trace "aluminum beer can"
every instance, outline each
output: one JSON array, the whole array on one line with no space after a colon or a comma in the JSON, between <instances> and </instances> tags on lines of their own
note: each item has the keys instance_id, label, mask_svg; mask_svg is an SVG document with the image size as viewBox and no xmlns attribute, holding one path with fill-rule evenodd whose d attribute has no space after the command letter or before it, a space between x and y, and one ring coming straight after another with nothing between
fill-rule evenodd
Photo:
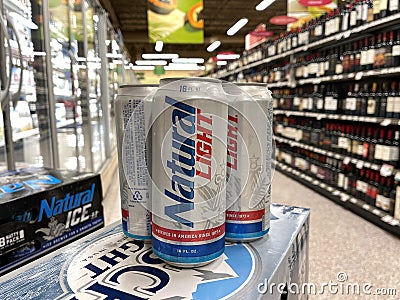
<instances>
[{"instance_id":1,"label":"aluminum beer can","mask_svg":"<svg viewBox=\"0 0 400 300\"><path fill-rule=\"evenodd\" d=\"M151 157L148 152L151 151L151 135L147 135L151 119L151 110L152 100L150 96L156 89L158 85L125 85L120 87L115 104L115 116L117 139L119 174L122 217L122 228L124 233L129 237L140 240L151 240L151 186L149 172L148 168L151 164Z\"/></svg>"},{"instance_id":2,"label":"aluminum beer can","mask_svg":"<svg viewBox=\"0 0 400 300\"><path fill-rule=\"evenodd\" d=\"M269 232L270 224L270 204L272 169L272 110L273 100L264 84L238 84L224 83L223 87L231 101L228 116L227 153L227 200L226 223L226 240L245 242L260 238Z\"/></svg>"},{"instance_id":3,"label":"aluminum beer can","mask_svg":"<svg viewBox=\"0 0 400 300\"><path fill-rule=\"evenodd\" d=\"M222 255L225 245L225 215L226 195L225 191L226 181L226 153L227 119L228 107L220 80L201 78L188 78L180 80L174 80L160 87L155 94L152 115L152 239L153 253L170 264L182 267L193 267L207 264Z\"/></svg>"}]
</instances>

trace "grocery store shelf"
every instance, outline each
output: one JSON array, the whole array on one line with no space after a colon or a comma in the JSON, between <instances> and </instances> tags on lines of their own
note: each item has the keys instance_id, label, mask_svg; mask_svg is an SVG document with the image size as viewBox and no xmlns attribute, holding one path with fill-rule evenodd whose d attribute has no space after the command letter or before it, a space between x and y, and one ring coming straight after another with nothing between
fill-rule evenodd
<instances>
[{"instance_id":1,"label":"grocery store shelf","mask_svg":"<svg viewBox=\"0 0 400 300\"><path fill-rule=\"evenodd\" d=\"M320 154L337 159L342 160L348 160L352 163L357 165L360 167L365 166L363 167L369 168L375 170L381 170L381 169L383 165L380 165L353 158L350 157L345 155L330 151L325 150L314 146L312 146L285 138L275 136L274 139L279 142L288 144L292 147L297 147L314 152Z\"/></svg>"},{"instance_id":2,"label":"grocery store shelf","mask_svg":"<svg viewBox=\"0 0 400 300\"><path fill-rule=\"evenodd\" d=\"M325 113L321 113L307 112L287 110L274 110L274 114L279 115L283 114L287 116L298 116L311 117L319 119L327 119L342 120L359 122L372 123L378 123L383 126L394 125L400 125L400 119L396 118L372 117L352 115L335 114Z\"/></svg>"},{"instance_id":3,"label":"grocery store shelf","mask_svg":"<svg viewBox=\"0 0 400 300\"><path fill-rule=\"evenodd\" d=\"M228 71L224 70L216 73L215 78L221 78L229 76L260 65L284 58L287 58L296 53L308 51L308 50L319 47L323 45L329 45L329 44L346 42L347 39L353 35L358 34L362 32L368 32L372 30L376 30L383 26L389 26L393 22L397 22L400 18L400 13L398 13L388 17L382 18L346 31L344 31L322 39L321 40L304 45L277 55L272 56L256 62L237 68L232 71ZM342 80L338 74L338 78L332 80ZM367 76L379 76L380 74L375 75L372 74ZM353 73L355 78L358 73L356 74ZM383 70L375 70L379 72Z\"/></svg>"},{"instance_id":4,"label":"grocery store shelf","mask_svg":"<svg viewBox=\"0 0 400 300\"><path fill-rule=\"evenodd\" d=\"M299 85L310 84L318 84L322 82L326 82L351 80L360 80L363 78L378 76L396 75L400 74L400 67L393 67L389 68L385 68L366 71L355 72L344 74L328 76L319 77L315 78L302 79L298 80Z\"/></svg>"},{"instance_id":5,"label":"grocery store shelf","mask_svg":"<svg viewBox=\"0 0 400 300\"><path fill-rule=\"evenodd\" d=\"M39 134L39 129L37 128L33 128L35 129L25 130L27 131L18 132L13 134L13 140L14 142L28 138ZM61 121L57 123L57 128L61 128L66 127L75 123L73 119L70 119L68 120ZM0 140L0 147L6 146L5 145L5 143L3 139L1 142Z\"/></svg>"},{"instance_id":6,"label":"grocery store shelf","mask_svg":"<svg viewBox=\"0 0 400 300\"><path fill-rule=\"evenodd\" d=\"M276 169L281 172L317 192L336 203L352 211L358 215L387 231L399 237L400 237L400 221L383 211L367 204L365 202L343 192L338 189L310 176L284 163L275 161Z\"/></svg>"}]
</instances>

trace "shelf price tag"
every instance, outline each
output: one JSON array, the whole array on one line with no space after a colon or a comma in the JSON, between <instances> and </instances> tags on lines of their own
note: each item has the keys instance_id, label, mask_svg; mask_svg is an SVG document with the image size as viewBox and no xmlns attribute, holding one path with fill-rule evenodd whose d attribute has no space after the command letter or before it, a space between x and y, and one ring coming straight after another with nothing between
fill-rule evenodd
<instances>
[{"instance_id":1,"label":"shelf price tag","mask_svg":"<svg viewBox=\"0 0 400 300\"><path fill-rule=\"evenodd\" d=\"M369 211L371 207L367 204L363 204L362 207L363 209L364 207L364 209Z\"/></svg>"},{"instance_id":2,"label":"shelf price tag","mask_svg":"<svg viewBox=\"0 0 400 300\"><path fill-rule=\"evenodd\" d=\"M400 181L400 171L397 171L395 175L395 178L393 178L397 181Z\"/></svg>"},{"instance_id":3,"label":"shelf price tag","mask_svg":"<svg viewBox=\"0 0 400 300\"><path fill-rule=\"evenodd\" d=\"M345 194L341 194L340 197L341 201L344 202L348 201L350 197L349 195Z\"/></svg>"},{"instance_id":4,"label":"shelf price tag","mask_svg":"<svg viewBox=\"0 0 400 300\"><path fill-rule=\"evenodd\" d=\"M396 219L393 218L390 222L390 225L395 226L399 225L400 223L400 221Z\"/></svg>"},{"instance_id":5,"label":"shelf price tag","mask_svg":"<svg viewBox=\"0 0 400 300\"><path fill-rule=\"evenodd\" d=\"M350 157L345 157L345 159L343 161L344 164L347 165L349 164L351 160Z\"/></svg>"},{"instance_id":6,"label":"shelf price tag","mask_svg":"<svg viewBox=\"0 0 400 300\"><path fill-rule=\"evenodd\" d=\"M394 170L394 167L392 165L384 164L383 164L380 170L380 175L384 177L388 177L392 175Z\"/></svg>"},{"instance_id":7,"label":"shelf price tag","mask_svg":"<svg viewBox=\"0 0 400 300\"><path fill-rule=\"evenodd\" d=\"M360 80L363 76L363 72L357 72L355 76L355 80Z\"/></svg>"},{"instance_id":8,"label":"shelf price tag","mask_svg":"<svg viewBox=\"0 0 400 300\"><path fill-rule=\"evenodd\" d=\"M389 223L394 219L389 215L385 215L385 216L381 218L381 220L387 223Z\"/></svg>"},{"instance_id":9,"label":"shelf price tag","mask_svg":"<svg viewBox=\"0 0 400 300\"><path fill-rule=\"evenodd\" d=\"M358 169L362 169L364 165L364 162L362 161L358 161L356 166Z\"/></svg>"},{"instance_id":10,"label":"shelf price tag","mask_svg":"<svg viewBox=\"0 0 400 300\"><path fill-rule=\"evenodd\" d=\"M379 124L382 126L387 126L391 124L391 119L385 119Z\"/></svg>"},{"instance_id":11,"label":"shelf price tag","mask_svg":"<svg viewBox=\"0 0 400 300\"><path fill-rule=\"evenodd\" d=\"M372 213L378 216L380 216L381 215L381 211L377 209L374 209L373 208Z\"/></svg>"}]
</instances>

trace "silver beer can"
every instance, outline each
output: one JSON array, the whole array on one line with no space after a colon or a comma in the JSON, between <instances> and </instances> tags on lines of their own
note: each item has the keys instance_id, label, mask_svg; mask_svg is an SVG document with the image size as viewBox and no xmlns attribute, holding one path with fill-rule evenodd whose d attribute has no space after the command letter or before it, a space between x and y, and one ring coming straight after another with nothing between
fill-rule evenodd
<instances>
[{"instance_id":1,"label":"silver beer can","mask_svg":"<svg viewBox=\"0 0 400 300\"><path fill-rule=\"evenodd\" d=\"M225 245L225 215L226 195L225 191L226 179L226 146L228 105L220 81L215 79L197 78L189 78L180 80L173 80L159 88L155 94L152 115L152 243L153 253L170 264L183 267L192 267L207 264L222 255Z\"/></svg>"},{"instance_id":2,"label":"silver beer can","mask_svg":"<svg viewBox=\"0 0 400 300\"><path fill-rule=\"evenodd\" d=\"M151 118L151 111L152 99L150 95L157 89L158 85L124 85L120 87L115 104L115 115L118 157L120 188L121 205L122 215L122 228L124 233L129 237L140 240L151 240L151 186L149 172L149 168L151 164L150 156L148 152L151 151L151 135L148 135Z\"/></svg>"},{"instance_id":3,"label":"silver beer can","mask_svg":"<svg viewBox=\"0 0 400 300\"><path fill-rule=\"evenodd\" d=\"M245 242L260 238L269 232L270 225L270 205L272 170L272 112L273 100L265 84L256 84L251 83L241 84L224 83L223 87L231 103L229 107L227 143L227 190L226 233L226 240Z\"/></svg>"}]
</instances>

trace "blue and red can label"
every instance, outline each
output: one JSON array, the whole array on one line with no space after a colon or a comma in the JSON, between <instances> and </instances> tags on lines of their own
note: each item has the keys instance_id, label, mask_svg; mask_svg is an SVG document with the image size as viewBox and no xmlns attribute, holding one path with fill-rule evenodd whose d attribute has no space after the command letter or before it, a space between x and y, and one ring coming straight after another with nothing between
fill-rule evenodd
<instances>
[{"instance_id":1,"label":"blue and red can label","mask_svg":"<svg viewBox=\"0 0 400 300\"><path fill-rule=\"evenodd\" d=\"M173 264L185 266L194 266L210 262L221 255L224 251L224 247L226 194L225 190L226 180L226 154L227 118L228 106L223 96L223 90L218 80L190 79L176 81L162 87L155 93L152 128L152 240L153 252L162 259Z\"/></svg>"}]
</instances>

